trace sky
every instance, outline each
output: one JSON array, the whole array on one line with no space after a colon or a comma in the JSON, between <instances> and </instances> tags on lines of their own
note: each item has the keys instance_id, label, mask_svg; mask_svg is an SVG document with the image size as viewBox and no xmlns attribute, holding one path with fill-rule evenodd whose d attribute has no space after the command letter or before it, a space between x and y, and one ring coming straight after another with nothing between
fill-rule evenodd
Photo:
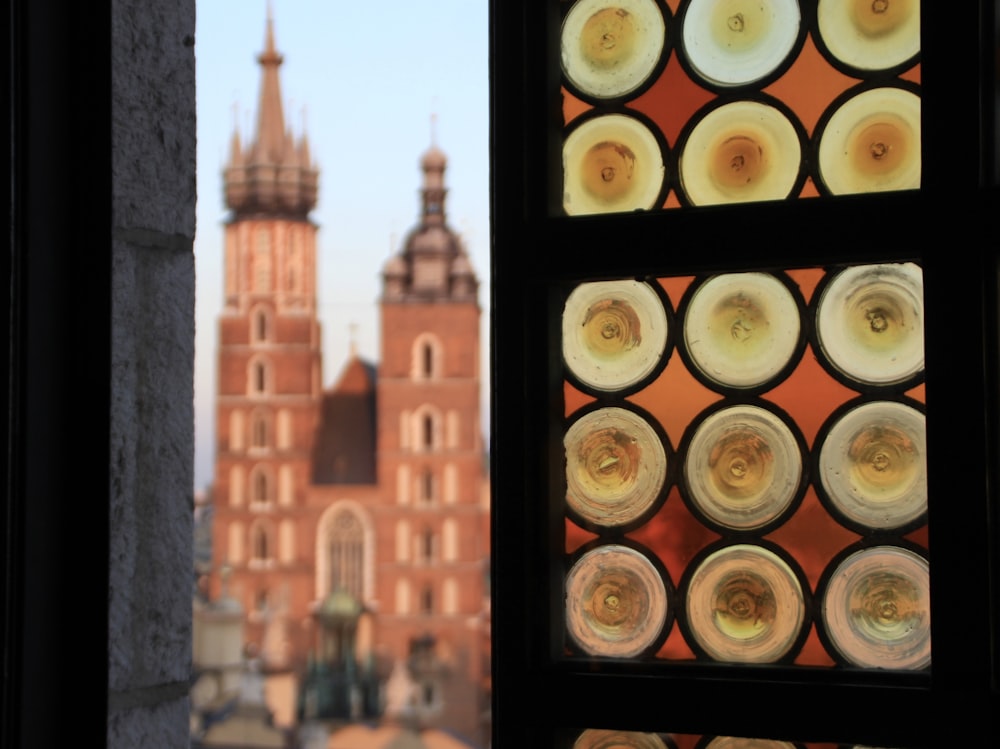
<instances>
[{"instance_id":1,"label":"sky","mask_svg":"<svg viewBox=\"0 0 1000 749\"><path fill-rule=\"evenodd\" d=\"M209 488L214 460L214 404L218 318L222 305L223 222L226 218L221 177L232 133L237 127L245 145L254 135L260 74L256 56L262 50L269 5L274 22L275 43L285 62L280 69L286 124L298 138L305 131L320 175L318 203L311 217L318 225L318 310L323 332L324 386L333 385L348 356L353 331L360 356L375 363L379 357L378 303L381 267L415 224L419 213L420 157L433 142L447 154L448 222L463 238L480 281L480 303L483 307L482 372L487 373L489 236L488 171L488 5L487 0L434 0L428 3L394 0L380 5L307 0L198 0L196 39L198 197L196 239L195 492ZM484 376L483 423L488 430L487 385Z\"/></svg>"}]
</instances>

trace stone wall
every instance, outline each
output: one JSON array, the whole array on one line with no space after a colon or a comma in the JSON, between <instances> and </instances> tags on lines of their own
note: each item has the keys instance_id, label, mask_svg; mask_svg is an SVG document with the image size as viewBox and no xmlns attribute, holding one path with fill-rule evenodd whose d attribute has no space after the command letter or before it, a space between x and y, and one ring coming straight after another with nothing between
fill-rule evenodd
<instances>
[{"instance_id":1,"label":"stone wall","mask_svg":"<svg viewBox=\"0 0 1000 749\"><path fill-rule=\"evenodd\" d=\"M191 665L194 299L195 161L195 1L188 0L166 3L114 0L112 4L112 361L111 386L108 718L107 747L188 747L188 683Z\"/></svg>"}]
</instances>

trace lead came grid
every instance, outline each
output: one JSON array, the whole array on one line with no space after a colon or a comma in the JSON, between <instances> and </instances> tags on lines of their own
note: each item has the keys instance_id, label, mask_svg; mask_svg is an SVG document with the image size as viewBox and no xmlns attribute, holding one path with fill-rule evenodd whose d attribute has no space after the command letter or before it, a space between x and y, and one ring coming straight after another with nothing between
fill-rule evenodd
<instances>
[{"instance_id":1,"label":"lead came grid","mask_svg":"<svg viewBox=\"0 0 1000 749\"><path fill-rule=\"evenodd\" d=\"M922 270L916 262L582 283L569 292L563 314L565 491L566 653L571 656L920 669L930 665Z\"/></svg>"}]
</instances>

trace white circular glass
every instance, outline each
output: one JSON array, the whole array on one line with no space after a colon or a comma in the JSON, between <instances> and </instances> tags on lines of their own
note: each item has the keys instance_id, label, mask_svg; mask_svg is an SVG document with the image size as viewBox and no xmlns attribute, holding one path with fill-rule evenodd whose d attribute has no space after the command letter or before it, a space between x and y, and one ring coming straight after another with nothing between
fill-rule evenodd
<instances>
[{"instance_id":1,"label":"white circular glass","mask_svg":"<svg viewBox=\"0 0 1000 749\"><path fill-rule=\"evenodd\" d=\"M585 283L576 287L567 299L562 316L562 341L564 362L571 373L583 383L596 390L611 392L631 387L639 383L657 367L666 350L668 330L666 311L657 293L646 283L635 281L605 281Z\"/></svg>"},{"instance_id":2,"label":"white circular glass","mask_svg":"<svg viewBox=\"0 0 1000 749\"><path fill-rule=\"evenodd\" d=\"M653 133L636 118L619 114L608 114L588 120L568 134L563 147L564 190L563 195L564 210L571 215L635 211L653 208L661 192L666 172L662 151Z\"/></svg>"},{"instance_id":3,"label":"white circular glass","mask_svg":"<svg viewBox=\"0 0 1000 749\"><path fill-rule=\"evenodd\" d=\"M795 749L795 745L788 742L773 740L751 738L720 736L713 739L706 745L706 749Z\"/></svg>"},{"instance_id":4,"label":"white circular glass","mask_svg":"<svg viewBox=\"0 0 1000 749\"><path fill-rule=\"evenodd\" d=\"M819 458L820 478L827 495L838 510L851 520L872 529L889 529L901 527L923 515L927 507L926 447L926 427L924 414L909 406L892 401L876 401L864 404L847 412L833 425L822 445Z\"/></svg>"},{"instance_id":5,"label":"white circular glass","mask_svg":"<svg viewBox=\"0 0 1000 749\"><path fill-rule=\"evenodd\" d=\"M751 272L718 275L709 279L696 289L686 310L683 326L685 347L698 370L711 380L723 386L745 388L763 385L779 374L788 364L798 345L801 324L799 307L788 288L773 275Z\"/></svg>"},{"instance_id":6,"label":"white circular glass","mask_svg":"<svg viewBox=\"0 0 1000 749\"><path fill-rule=\"evenodd\" d=\"M611 544L597 547L582 555L569 571L566 581L566 619L568 634L581 650L591 655L627 658L637 656L649 648L661 633L668 614L667 593L663 580L651 562L641 553L629 547Z\"/></svg>"},{"instance_id":7,"label":"white circular glass","mask_svg":"<svg viewBox=\"0 0 1000 749\"><path fill-rule=\"evenodd\" d=\"M852 266L840 272L827 286L819 299L817 313L817 334L821 351L840 372L859 382L875 385L889 385L905 381L921 372L924 367L924 313L922 271L915 263Z\"/></svg>"},{"instance_id":8,"label":"white circular glass","mask_svg":"<svg viewBox=\"0 0 1000 749\"><path fill-rule=\"evenodd\" d=\"M689 201L695 205L703 205L787 199L798 180L801 160L801 147L798 135L791 121L775 107L756 101L734 101L711 110L695 125L681 151L678 166L681 185Z\"/></svg>"},{"instance_id":9,"label":"white circular glass","mask_svg":"<svg viewBox=\"0 0 1000 749\"><path fill-rule=\"evenodd\" d=\"M566 15L561 31L561 57L564 74L577 89L596 98L613 98L627 95L642 85L656 68L665 46L666 27L663 15L654 0L578 0Z\"/></svg>"},{"instance_id":10,"label":"white circular glass","mask_svg":"<svg viewBox=\"0 0 1000 749\"><path fill-rule=\"evenodd\" d=\"M588 729L581 733L573 745L573 749L667 749L666 744L655 734L626 731Z\"/></svg>"},{"instance_id":11,"label":"white circular glass","mask_svg":"<svg viewBox=\"0 0 1000 749\"><path fill-rule=\"evenodd\" d=\"M750 530L763 527L778 517L786 510L797 494L802 474L801 454L797 441L789 428L779 417L763 408L751 405L739 405L715 411L698 426L687 450L684 469L691 500L705 516L722 526L736 530Z\"/></svg>"},{"instance_id":12,"label":"white circular glass","mask_svg":"<svg viewBox=\"0 0 1000 749\"><path fill-rule=\"evenodd\" d=\"M833 195L916 189L920 187L922 171L921 142L921 100L915 93L899 88L886 87L867 90L845 101L831 116L820 137L818 153L820 175L824 185Z\"/></svg>"},{"instance_id":13,"label":"white circular glass","mask_svg":"<svg viewBox=\"0 0 1000 749\"><path fill-rule=\"evenodd\" d=\"M581 517L599 526L616 527L629 524L645 514L659 497L666 478L667 456L659 436L645 419L632 411L616 407L609 407L587 413L575 421L566 432L564 443L566 457L567 505Z\"/></svg>"},{"instance_id":14,"label":"white circular glass","mask_svg":"<svg viewBox=\"0 0 1000 749\"><path fill-rule=\"evenodd\" d=\"M789 652L799 637L805 618L805 606L802 589L798 579L786 562L769 550L755 545L744 544L725 547L709 555L698 567L690 580L686 600L688 625L695 640L710 657L717 661L749 663L769 663L779 660Z\"/></svg>"},{"instance_id":15,"label":"white circular glass","mask_svg":"<svg viewBox=\"0 0 1000 749\"><path fill-rule=\"evenodd\" d=\"M692 0L685 11L681 35L684 52L696 74L705 80L719 86L735 86L753 83L766 77L779 67L792 51L799 35L801 13L797 0Z\"/></svg>"},{"instance_id":16,"label":"white circular glass","mask_svg":"<svg viewBox=\"0 0 1000 749\"><path fill-rule=\"evenodd\" d=\"M826 632L834 647L849 662L859 667L893 669L919 669L931 664L931 642L929 584L929 569L926 559L913 552L896 546L878 546L855 552L839 564L830 579L823 596L821 610Z\"/></svg>"},{"instance_id":17,"label":"white circular glass","mask_svg":"<svg viewBox=\"0 0 1000 749\"><path fill-rule=\"evenodd\" d=\"M863 70L876 70L892 68L914 57L920 50L920 0L818 0L817 19L820 36L831 54L845 64Z\"/></svg>"}]
</instances>

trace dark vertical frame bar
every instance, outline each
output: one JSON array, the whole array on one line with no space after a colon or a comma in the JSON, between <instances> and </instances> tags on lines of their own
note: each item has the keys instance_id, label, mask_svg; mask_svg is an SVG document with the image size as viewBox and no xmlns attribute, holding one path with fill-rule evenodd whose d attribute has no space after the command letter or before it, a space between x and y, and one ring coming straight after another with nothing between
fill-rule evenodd
<instances>
[{"instance_id":1,"label":"dark vertical frame bar","mask_svg":"<svg viewBox=\"0 0 1000 749\"><path fill-rule=\"evenodd\" d=\"M5 495L3 746L104 745L107 732L107 622L111 311L111 3L78 3L67 0L13 0L9 5L9 80L10 176L7 299L10 314L5 468L7 479ZM51 709L77 703L73 721L55 719Z\"/></svg>"}]
</instances>

